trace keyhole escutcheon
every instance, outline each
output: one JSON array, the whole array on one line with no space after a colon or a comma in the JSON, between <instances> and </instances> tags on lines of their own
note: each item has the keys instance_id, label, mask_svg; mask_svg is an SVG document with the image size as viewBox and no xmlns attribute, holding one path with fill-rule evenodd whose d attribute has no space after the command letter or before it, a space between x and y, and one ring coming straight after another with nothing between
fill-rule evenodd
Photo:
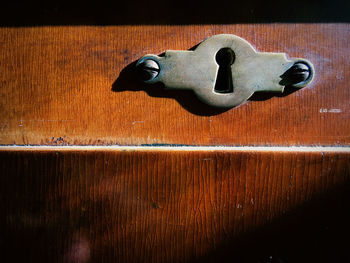
<instances>
[{"instance_id":1,"label":"keyhole escutcheon","mask_svg":"<svg viewBox=\"0 0 350 263\"><path fill-rule=\"evenodd\" d=\"M219 66L216 81L214 88L214 91L218 93L232 93L234 89L233 84L232 75L232 71L231 69L235 59L235 55L234 51L230 48L222 48L217 52L215 57L216 61Z\"/></svg>"}]
</instances>

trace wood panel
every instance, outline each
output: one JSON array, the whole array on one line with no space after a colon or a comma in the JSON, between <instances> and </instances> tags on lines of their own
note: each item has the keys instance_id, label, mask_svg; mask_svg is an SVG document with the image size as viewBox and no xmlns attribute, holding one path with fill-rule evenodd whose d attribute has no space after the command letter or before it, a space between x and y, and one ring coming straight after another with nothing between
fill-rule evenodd
<instances>
[{"instance_id":1,"label":"wood panel","mask_svg":"<svg viewBox=\"0 0 350 263\"><path fill-rule=\"evenodd\" d=\"M0 240L1 258L8 262L182 262L224 260L236 259L240 262L263 262L260 257L288 256L293 260L277 262L332 262L325 259L340 259L336 262L347 262L341 257L348 256L348 246L340 241L349 233L347 209L348 211L350 168L350 153L314 152L200 151L124 150L67 150L59 151L54 148L50 150L0 151Z\"/></svg>"},{"instance_id":2,"label":"wood panel","mask_svg":"<svg viewBox=\"0 0 350 263\"><path fill-rule=\"evenodd\" d=\"M106 145L110 144L131 145L155 144L218 145L350 145L350 121L349 57L350 51L349 45L350 29L349 24L263 24L257 25L124 26L94 27L83 26L75 27L0 28L0 144L69 145L77 144L88 145ZM130 64L146 53L158 54L167 49L188 49L207 37L219 33L232 33L245 38L260 51L273 52L285 52L291 57L302 57L313 61L317 74L312 85L287 96L269 98L259 96L240 107L224 112L219 112L200 103L190 92L164 92L158 87L147 87L136 82Z\"/></svg>"}]
</instances>

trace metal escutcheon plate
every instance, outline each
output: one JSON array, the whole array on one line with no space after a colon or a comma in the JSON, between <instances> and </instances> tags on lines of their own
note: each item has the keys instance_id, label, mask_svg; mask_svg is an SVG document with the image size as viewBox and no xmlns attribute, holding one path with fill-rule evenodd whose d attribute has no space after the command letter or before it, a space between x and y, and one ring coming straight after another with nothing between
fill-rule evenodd
<instances>
[{"instance_id":1,"label":"metal escutcheon plate","mask_svg":"<svg viewBox=\"0 0 350 263\"><path fill-rule=\"evenodd\" d=\"M289 60L284 53L270 53L258 52L245 40L237 36L229 34L219 34L211 37L199 44L195 50L181 51L167 50L163 56L151 55L145 55L138 61L136 65L151 73L143 82L150 83L162 82L169 89L182 89L193 90L200 100L212 106L229 108L234 107L243 103L255 92L260 91L283 92L285 85L301 88L305 86L312 81L314 74L314 69L312 63L306 60L298 58ZM231 55L227 54L232 60L230 65L221 65L218 61L218 52L225 49L232 51ZM220 83L226 82L233 87L224 91L216 89L219 78L225 78ZM227 69L219 69L224 66Z\"/></svg>"}]
</instances>

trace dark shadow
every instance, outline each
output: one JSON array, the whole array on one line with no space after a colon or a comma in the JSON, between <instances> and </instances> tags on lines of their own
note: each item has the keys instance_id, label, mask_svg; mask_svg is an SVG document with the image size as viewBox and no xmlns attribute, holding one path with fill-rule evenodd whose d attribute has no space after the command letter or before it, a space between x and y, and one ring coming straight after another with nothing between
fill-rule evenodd
<instances>
[{"instance_id":1,"label":"dark shadow","mask_svg":"<svg viewBox=\"0 0 350 263\"><path fill-rule=\"evenodd\" d=\"M208 105L199 100L192 91L180 90L165 90L163 83L150 84L146 84L139 80L136 68L136 60L123 69L120 73L118 77L112 85L112 92L135 91L143 91L152 97L158 97L175 99L179 104L191 113L202 116L213 116L222 113L231 109L232 108L216 108ZM273 97L285 97L301 89L289 86L286 86L283 93L269 92L256 92L248 99L251 101L262 101L270 99ZM189 49L190 50L194 50L197 45ZM164 54L163 52L160 56Z\"/></svg>"},{"instance_id":2,"label":"dark shadow","mask_svg":"<svg viewBox=\"0 0 350 263\"><path fill-rule=\"evenodd\" d=\"M178 24L182 25L189 24L222 24L245 23L273 23L277 22L298 23L350 22L350 2L345 0L299 0L289 1L269 0L265 1L255 0L249 1L227 0L211 1L189 1L181 0L169 3L163 0L145 1L138 0L130 1L70 1L66 0L58 1L35 1L3 1L0 10L0 25L13 27L24 26L65 25L127 25L150 24Z\"/></svg>"},{"instance_id":3,"label":"dark shadow","mask_svg":"<svg viewBox=\"0 0 350 263\"><path fill-rule=\"evenodd\" d=\"M268 223L264 226L249 232L244 235L228 240L220 247L211 253L196 261L196 263L208 263L217 262L224 263L228 262L265 263L304 263L316 262L321 263L325 262L329 263L334 262L350 262L349 244L348 239L350 232L350 215L349 211L350 207L350 186L349 182L344 185L337 186L331 190L316 197L303 205Z\"/></svg>"},{"instance_id":4,"label":"dark shadow","mask_svg":"<svg viewBox=\"0 0 350 263\"><path fill-rule=\"evenodd\" d=\"M135 91L145 91L149 96L154 97L158 97L175 99L180 105L190 112L197 115L204 116L210 116L219 114L230 109L216 108L208 105L200 101L195 95L192 91L182 90L165 90L164 85L160 83L152 84L146 84L138 79L138 75L136 69L136 60L123 69L116 80L112 85L112 92Z\"/></svg>"},{"instance_id":5,"label":"dark shadow","mask_svg":"<svg viewBox=\"0 0 350 263\"><path fill-rule=\"evenodd\" d=\"M299 88L298 88L290 86L286 86L283 93L275 92L256 92L248 99L251 101L264 101L270 99L274 97L285 97L301 89Z\"/></svg>"}]
</instances>

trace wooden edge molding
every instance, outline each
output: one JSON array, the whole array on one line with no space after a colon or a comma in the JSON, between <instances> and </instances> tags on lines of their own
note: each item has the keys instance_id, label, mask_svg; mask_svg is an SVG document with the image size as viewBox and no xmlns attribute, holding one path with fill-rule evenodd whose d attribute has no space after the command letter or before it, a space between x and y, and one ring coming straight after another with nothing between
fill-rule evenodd
<instances>
[{"instance_id":1,"label":"wooden edge molding","mask_svg":"<svg viewBox=\"0 0 350 263\"><path fill-rule=\"evenodd\" d=\"M252 151L253 152L325 152L346 153L350 153L350 147L344 146L335 147L325 146L158 146L156 145L144 146L84 146L32 146L12 145L14 146L0 146L0 151L148 151L172 151L170 152L177 151L197 151L204 152L208 151L212 152L213 151L246 152Z\"/></svg>"}]
</instances>

